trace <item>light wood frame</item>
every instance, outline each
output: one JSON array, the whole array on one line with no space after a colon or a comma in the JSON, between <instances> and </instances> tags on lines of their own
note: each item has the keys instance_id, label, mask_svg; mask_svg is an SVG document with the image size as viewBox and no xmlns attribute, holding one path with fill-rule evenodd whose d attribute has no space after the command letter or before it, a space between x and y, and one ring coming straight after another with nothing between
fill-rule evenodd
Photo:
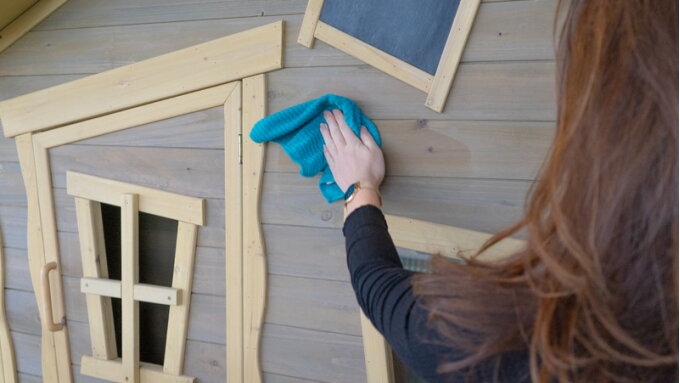
<instances>
[{"instance_id":1,"label":"light wood frame","mask_svg":"<svg viewBox=\"0 0 680 383\"><path fill-rule=\"evenodd\" d=\"M16 365L15 353L6 314L5 301L5 290L6 260L4 252L4 247L2 234L0 231L0 382L5 383L14 383L18 382L18 375Z\"/></svg>"},{"instance_id":2,"label":"light wood frame","mask_svg":"<svg viewBox=\"0 0 680 383\"><path fill-rule=\"evenodd\" d=\"M459 258L461 254L473 255L490 238L490 234L409 218L391 215L385 215L391 237L397 247L428 253L436 253L453 258ZM361 325L368 383L391 383L395 382L391 348L384 338L365 315L361 313ZM500 242L480 255L478 259L491 260L496 260L515 253L525 245L525 241L509 238Z\"/></svg>"},{"instance_id":3,"label":"light wood frame","mask_svg":"<svg viewBox=\"0 0 680 383\"><path fill-rule=\"evenodd\" d=\"M68 0L39 0L0 31L0 52L6 49L53 12L63 5Z\"/></svg>"},{"instance_id":4,"label":"light wood frame","mask_svg":"<svg viewBox=\"0 0 680 383\"><path fill-rule=\"evenodd\" d=\"M86 294L92 356L83 356L81 372L85 375L115 381L140 382L140 371L154 366L139 364L139 329L138 302L147 302L170 306L162 379L188 383L195 379L182 375L190 305L198 225L205 225L205 200L181 195L160 190L69 171L67 175L67 193L75 197L78 228L84 276L81 280L81 292ZM172 288L143 284L138 281L138 212L149 213L178 221L176 249L174 257ZM121 281L107 279L108 275L101 209L101 203L119 206L121 210L121 262L122 276ZM118 362L111 304L111 298L122 298L122 317L123 347L122 360ZM115 361L107 364L102 365L102 361Z\"/></svg>"},{"instance_id":5,"label":"light wood frame","mask_svg":"<svg viewBox=\"0 0 680 383\"><path fill-rule=\"evenodd\" d=\"M28 200L28 227L27 231L29 267L42 322L42 371L44 381L59 383L73 382L60 262L49 155L48 149L182 115L221 106L225 111L225 180L227 256L227 338L229 382L261 382L259 346L265 308L266 266L259 214L259 202L264 161L264 146L244 139L256 121L266 113L266 87L264 73L282 67L283 22L271 24L37 92L0 102L0 116L6 136L15 138ZM117 371L117 360L83 358L81 368L86 371L99 370L103 379L120 381L123 377ZM166 382L167 368L142 364L139 377L140 382ZM174 212L188 223L197 224L202 220L179 208ZM99 353L111 356L111 345L100 342ZM152 207L142 200L137 207L157 212L163 205ZM182 374L182 365L171 368L175 374ZM40 118L41 113L53 113L52 118ZM80 190L81 195L87 197L88 190ZM111 331L105 322L103 331ZM60 104L56 110L49 103ZM49 274L52 267L58 272Z\"/></svg>"},{"instance_id":6,"label":"light wood frame","mask_svg":"<svg viewBox=\"0 0 680 383\"><path fill-rule=\"evenodd\" d=\"M461 57L481 0L461 0L437 68L434 76L429 73L366 43L320 20L324 0L309 0L305 13L298 39L299 43L309 48L313 46L314 37L336 48L369 64L380 70L428 94L424 105L437 112L442 112L456 73Z\"/></svg>"}]
</instances>

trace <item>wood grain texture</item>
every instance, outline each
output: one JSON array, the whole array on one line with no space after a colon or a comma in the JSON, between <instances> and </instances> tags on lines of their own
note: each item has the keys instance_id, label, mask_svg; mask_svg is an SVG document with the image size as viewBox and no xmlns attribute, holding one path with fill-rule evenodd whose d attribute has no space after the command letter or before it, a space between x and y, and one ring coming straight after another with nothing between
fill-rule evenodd
<instances>
[{"instance_id":1,"label":"wood grain texture","mask_svg":"<svg viewBox=\"0 0 680 383\"><path fill-rule=\"evenodd\" d=\"M262 381L262 376L260 356L261 332L265 314L267 286L267 279L266 256L261 225L261 198L263 191L262 181L264 172L265 150L265 144L255 142L247 138L256 122L265 117L267 98L265 74L244 78L242 82L243 90L242 118L243 150L242 180L243 184L242 196L243 210L242 216L243 238L243 323L244 327L243 334L244 355L243 360L245 382L257 383Z\"/></svg>"},{"instance_id":2,"label":"wood grain texture","mask_svg":"<svg viewBox=\"0 0 680 383\"><path fill-rule=\"evenodd\" d=\"M39 0L25 11L8 23L9 20L2 20L3 27L0 31L0 53L6 49L19 39L37 24L48 16L66 2L66 0Z\"/></svg>"},{"instance_id":3,"label":"wood grain texture","mask_svg":"<svg viewBox=\"0 0 680 383\"><path fill-rule=\"evenodd\" d=\"M103 114L117 111L149 102L228 82L246 76L280 68L282 64L282 21L267 25L112 70L70 83L36 92L0 103L0 110L5 136L13 136L27 132L40 130Z\"/></svg>"},{"instance_id":4,"label":"wood grain texture","mask_svg":"<svg viewBox=\"0 0 680 383\"><path fill-rule=\"evenodd\" d=\"M300 29L297 41L300 44L308 48L313 48L314 37L324 3L324 0L309 0L306 7Z\"/></svg>"},{"instance_id":5,"label":"wood grain texture","mask_svg":"<svg viewBox=\"0 0 680 383\"><path fill-rule=\"evenodd\" d=\"M6 276L7 272L6 263L6 257L4 251L4 245L1 233L0 236L0 369L0 375L3 383L14 383L18 381L15 355L13 343L11 336L6 309L7 302L5 296Z\"/></svg>"}]
</instances>

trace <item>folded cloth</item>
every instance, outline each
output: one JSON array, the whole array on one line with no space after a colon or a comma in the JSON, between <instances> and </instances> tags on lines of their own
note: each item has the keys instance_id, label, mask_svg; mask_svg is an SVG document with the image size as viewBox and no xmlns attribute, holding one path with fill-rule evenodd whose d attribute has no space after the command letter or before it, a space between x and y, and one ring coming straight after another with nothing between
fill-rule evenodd
<instances>
[{"instance_id":1,"label":"folded cloth","mask_svg":"<svg viewBox=\"0 0 680 383\"><path fill-rule=\"evenodd\" d=\"M380 147L381 141L376 125L364 115L356 104L350 99L335 95L329 94L319 98L286 109L265 118L256 123L249 136L252 140L259 143L267 141L272 141L280 144L291 159L300 166L300 174L305 177L312 177L321 172L319 186L322 194L329 203L351 195L353 187L346 191L342 191L335 181L332 173L323 154L324 141L320 131L320 123L326 123L322 113L327 110L339 109L343 112L345 120L354 133L359 137L361 125L365 126Z\"/></svg>"}]
</instances>

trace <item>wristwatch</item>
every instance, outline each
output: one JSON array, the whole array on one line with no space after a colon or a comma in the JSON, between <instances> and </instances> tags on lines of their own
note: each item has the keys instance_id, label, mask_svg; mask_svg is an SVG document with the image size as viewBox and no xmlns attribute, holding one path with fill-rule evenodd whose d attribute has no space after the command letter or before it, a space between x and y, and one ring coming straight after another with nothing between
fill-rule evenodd
<instances>
[{"instance_id":1,"label":"wristwatch","mask_svg":"<svg viewBox=\"0 0 680 383\"><path fill-rule=\"evenodd\" d=\"M352 193L347 199L344 204L345 206L353 200L360 190L365 189L374 191L378 197L380 207L382 207L382 198L378 188L370 184L359 181L353 185L354 189Z\"/></svg>"}]
</instances>

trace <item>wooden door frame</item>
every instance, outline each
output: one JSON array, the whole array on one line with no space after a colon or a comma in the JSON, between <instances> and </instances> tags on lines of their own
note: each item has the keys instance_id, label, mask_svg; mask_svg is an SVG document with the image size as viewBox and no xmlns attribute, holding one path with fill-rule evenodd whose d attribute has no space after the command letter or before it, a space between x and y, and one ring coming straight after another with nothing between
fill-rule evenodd
<instances>
[{"instance_id":1,"label":"wooden door frame","mask_svg":"<svg viewBox=\"0 0 680 383\"><path fill-rule=\"evenodd\" d=\"M260 382L259 345L265 305L266 272L263 241L259 218L259 202L264 161L264 145L241 139L266 112L265 72L282 68L283 22L280 21L43 90L0 102L0 114L5 136L15 138L28 201L28 227L27 231L29 267L42 323L42 367L44 380L57 383L72 382L70 351L61 273L57 272L51 277L45 266L55 263L58 272L60 260L49 155L49 149L157 121L215 107L223 107L225 111L225 193L227 230L226 235L233 243L228 243L229 250L243 249L234 253L227 251L227 297L238 295L243 298L228 301L227 320L228 382ZM233 187L230 178L236 177L241 189L233 199ZM41 284L41 272L46 276L47 284ZM232 232L235 222L239 223L237 233ZM238 270L242 270L240 278L234 276Z\"/></svg>"},{"instance_id":2,"label":"wooden door frame","mask_svg":"<svg viewBox=\"0 0 680 383\"><path fill-rule=\"evenodd\" d=\"M427 95L425 106L437 112L442 112L449 94L466 42L471 30L481 0L460 0L448 37L434 76L429 73L356 38L320 20L324 0L309 0L300 30L298 42L308 48L312 47L315 38L322 41L426 93Z\"/></svg>"},{"instance_id":3,"label":"wooden door frame","mask_svg":"<svg viewBox=\"0 0 680 383\"><path fill-rule=\"evenodd\" d=\"M397 247L459 259L463 255L473 255L491 238L491 234L425 221L386 214L385 216L391 237ZM391 383L395 382L392 353L391 348L385 339L362 312L360 313L367 379L368 383ZM510 238L506 238L479 255L480 259L492 261L501 259L518 251L525 245L525 241Z\"/></svg>"}]
</instances>

